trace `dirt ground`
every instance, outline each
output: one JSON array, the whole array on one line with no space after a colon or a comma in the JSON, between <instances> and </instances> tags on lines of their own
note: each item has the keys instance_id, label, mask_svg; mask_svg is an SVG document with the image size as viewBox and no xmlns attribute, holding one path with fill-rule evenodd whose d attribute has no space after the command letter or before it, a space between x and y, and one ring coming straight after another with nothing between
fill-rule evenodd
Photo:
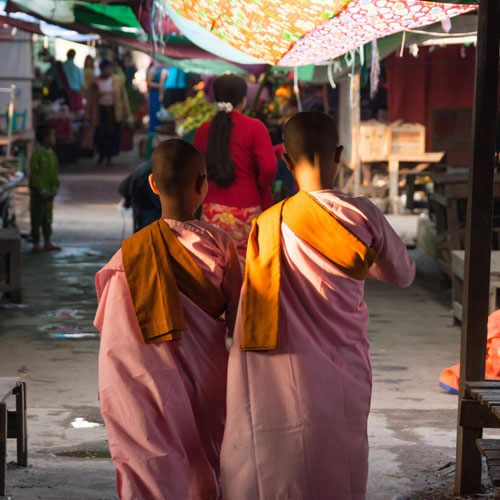
<instances>
[{"instance_id":1,"label":"dirt ground","mask_svg":"<svg viewBox=\"0 0 500 500\"><path fill-rule=\"evenodd\" d=\"M23 303L19 306L0 301L0 376L18 376L28 384L29 468L20 468L14 464L15 446L9 443L8 498L16 499L79 500L115 499L114 471L107 448L106 434L99 411L97 396L97 357L99 341L92 323L96 307L94 274L116 251L122 238L131 234L131 222L123 219L117 209L119 181L140 161L132 153L119 158L115 167L98 167L88 160L61 170L62 187L55 203L54 241L64 246L60 253L32 255L27 241L23 241ZM374 380L372 410L369 422L370 454L369 500L453 499L452 489L454 466L457 398L441 391L438 382L440 371L458 361L460 329L452 323L450 289L439 287L439 278L433 262L413 251L418 269L417 281L410 289L400 290L372 281L367 283L366 298L371 314L369 333ZM19 225L23 233L28 233L27 190L19 189L16 195ZM484 474L485 491L478 498L494 498Z\"/></svg>"}]
</instances>

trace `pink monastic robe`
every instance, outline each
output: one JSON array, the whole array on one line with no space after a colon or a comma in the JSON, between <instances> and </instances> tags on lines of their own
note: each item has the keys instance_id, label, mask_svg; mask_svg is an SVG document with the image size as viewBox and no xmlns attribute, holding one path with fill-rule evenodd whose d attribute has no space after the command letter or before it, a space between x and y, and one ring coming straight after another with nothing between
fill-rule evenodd
<instances>
[{"instance_id":1,"label":"pink monastic robe","mask_svg":"<svg viewBox=\"0 0 500 500\"><path fill-rule=\"evenodd\" d=\"M215 500L220 498L219 473L219 458L225 418L227 358L226 333L233 331L241 283L241 272L237 255L231 240L224 232L199 221L182 222L167 219L168 225L211 281L222 290L228 301L225 318L214 319L181 293L187 330L183 332L181 340L144 345L138 325L122 262L121 249L96 276L96 285L99 302L95 324L102 334L99 358L99 392L101 409L107 430L110 450L117 472L117 487L120 498L124 500Z\"/></svg>"},{"instance_id":2,"label":"pink monastic robe","mask_svg":"<svg viewBox=\"0 0 500 500\"><path fill-rule=\"evenodd\" d=\"M283 222L281 239L282 251L278 349L265 352L243 352L240 347L242 327L240 304L228 369L227 417L221 457L223 500L365 500L368 466L367 422L371 395L371 369L367 336L368 310L363 300L364 282L350 278L295 234ZM311 193L368 246L373 246L378 253L377 259L370 269L369 276L400 287L408 287L414 279L415 266L404 245L381 213L368 199L349 197L341 193L328 190Z\"/></svg>"}]
</instances>

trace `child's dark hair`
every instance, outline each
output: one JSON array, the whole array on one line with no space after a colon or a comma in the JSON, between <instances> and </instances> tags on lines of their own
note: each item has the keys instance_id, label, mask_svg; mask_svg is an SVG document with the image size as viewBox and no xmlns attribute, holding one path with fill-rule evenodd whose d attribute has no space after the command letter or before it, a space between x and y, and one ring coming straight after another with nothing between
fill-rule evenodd
<instances>
[{"instance_id":1,"label":"child's dark hair","mask_svg":"<svg viewBox=\"0 0 500 500\"><path fill-rule=\"evenodd\" d=\"M226 188L232 184L235 178L234 169L234 163L230 156L229 149L229 145L233 126L233 122L227 111L219 111L211 122L210 132L205 156L208 179L213 181L219 186ZM216 102L231 103L234 108L243 100L247 93L247 83L241 76L231 74L219 76L215 81L213 86L214 90L214 95Z\"/></svg>"},{"instance_id":2,"label":"child's dark hair","mask_svg":"<svg viewBox=\"0 0 500 500\"><path fill-rule=\"evenodd\" d=\"M54 130L53 127L47 124L40 124L36 129L36 133L35 131L36 138L39 143L42 143L49 134Z\"/></svg>"},{"instance_id":3,"label":"child's dark hair","mask_svg":"<svg viewBox=\"0 0 500 500\"><path fill-rule=\"evenodd\" d=\"M111 67L114 65L112 61L109 59L104 59L100 62L99 67L102 72L104 68L107 67Z\"/></svg>"}]
</instances>

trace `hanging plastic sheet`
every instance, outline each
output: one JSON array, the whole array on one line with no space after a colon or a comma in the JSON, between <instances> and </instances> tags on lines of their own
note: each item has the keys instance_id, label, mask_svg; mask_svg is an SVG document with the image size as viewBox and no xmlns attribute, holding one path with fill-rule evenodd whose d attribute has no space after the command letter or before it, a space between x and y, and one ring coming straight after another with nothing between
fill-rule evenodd
<instances>
[{"instance_id":1,"label":"hanging plastic sheet","mask_svg":"<svg viewBox=\"0 0 500 500\"><path fill-rule=\"evenodd\" d=\"M371 57L370 83L370 98L373 99L378 92L380 71L380 53L379 55L377 40L373 40L371 43L372 52Z\"/></svg>"}]
</instances>

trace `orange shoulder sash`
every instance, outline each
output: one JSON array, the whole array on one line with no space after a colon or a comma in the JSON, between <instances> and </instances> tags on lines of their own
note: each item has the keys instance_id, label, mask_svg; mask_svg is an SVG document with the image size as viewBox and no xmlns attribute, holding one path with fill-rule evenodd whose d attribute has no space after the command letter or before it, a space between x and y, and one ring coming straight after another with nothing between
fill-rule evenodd
<instances>
[{"instance_id":1,"label":"orange shoulder sash","mask_svg":"<svg viewBox=\"0 0 500 500\"><path fill-rule=\"evenodd\" d=\"M221 290L209 280L162 218L122 242L122 252L123 264L135 311L141 332L145 343L179 340L182 332L186 327L179 291L185 294L206 312L214 317L220 316L224 309L226 300Z\"/></svg>"},{"instance_id":2,"label":"orange shoulder sash","mask_svg":"<svg viewBox=\"0 0 500 500\"><path fill-rule=\"evenodd\" d=\"M375 250L367 246L325 207L308 193L301 191L296 195L272 207L254 219L248 245L243 292L243 329L241 346L243 350L268 350L276 348L278 344L280 271L280 253L281 225L282 221L296 234L328 259L351 278L363 281L376 258Z\"/></svg>"}]
</instances>

